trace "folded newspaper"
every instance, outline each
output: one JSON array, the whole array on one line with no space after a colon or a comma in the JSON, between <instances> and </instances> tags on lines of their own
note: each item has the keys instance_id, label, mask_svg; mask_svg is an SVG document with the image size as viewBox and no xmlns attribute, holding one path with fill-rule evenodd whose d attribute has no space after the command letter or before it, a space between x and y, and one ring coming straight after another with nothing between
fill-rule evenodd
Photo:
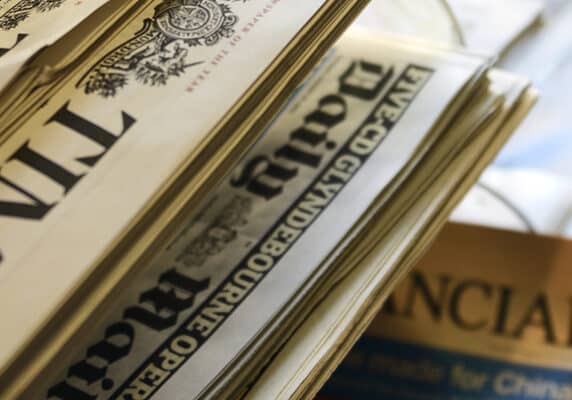
<instances>
[{"instance_id":1,"label":"folded newspaper","mask_svg":"<svg viewBox=\"0 0 572 400\"><path fill-rule=\"evenodd\" d=\"M106 3L108 0L71 1L61 0L1 0L0 5L0 89L4 88L20 71L38 51L47 46L52 45ZM123 1L121 7L124 8L134 1ZM92 40L97 37L91 34L89 38L82 36L82 40ZM51 23L58 20L58 23Z\"/></svg>"},{"instance_id":2,"label":"folded newspaper","mask_svg":"<svg viewBox=\"0 0 572 400\"><path fill-rule=\"evenodd\" d=\"M0 130L4 131L10 126L28 118L31 112L47 100L49 92L58 82L66 79L70 73L83 62L88 62L95 51L105 45L103 38L110 36L117 30L124 19L145 5L145 1L91 0L87 1L55 0L4 0L6 8L0 19L0 46L7 46L0 53ZM49 21L58 21L57 25Z\"/></svg>"},{"instance_id":3,"label":"folded newspaper","mask_svg":"<svg viewBox=\"0 0 572 400\"><path fill-rule=\"evenodd\" d=\"M494 123L471 129L470 119L463 115L451 127L451 136L458 136L469 131L473 132L472 140L452 154L445 173L435 179L427 190L423 191L390 232L384 236L377 231L370 231L380 242L369 251L361 248L352 261L353 268L324 291L322 301L300 325L293 335L285 339L285 344L276 351L261 376L252 378L253 384L245 396L252 399L281 398L311 398L318 390L374 317L393 286L422 253L431 241L439 227L443 225L454 206L477 178L485 165L491 160L507 138L527 113L534 96L528 93L526 80L493 70L489 75L492 82L490 89L495 93L503 93L505 101ZM428 171L435 171L434 164L430 160L435 154L431 152L426 165L421 164L417 174L426 183ZM436 70L447 70L448 62L458 66L455 53L447 53L448 57L436 66ZM403 57L421 64L419 53ZM423 50L417 47L417 53L427 52L427 46L423 44ZM415 190L420 190L423 185L413 184ZM435 102L435 96L430 95L431 101ZM385 61L390 62L385 51ZM401 205L406 200L397 199Z\"/></svg>"},{"instance_id":4,"label":"folded newspaper","mask_svg":"<svg viewBox=\"0 0 572 400\"><path fill-rule=\"evenodd\" d=\"M389 398L398 400L415 398L442 399L568 399L572 397L572 362L570 356L570 293L572 286L569 276L572 245L568 240L462 225L448 225L435 244L414 270L388 299L383 310L323 390L321 399Z\"/></svg>"},{"instance_id":5,"label":"folded newspaper","mask_svg":"<svg viewBox=\"0 0 572 400\"><path fill-rule=\"evenodd\" d=\"M111 0L96 11L102 0L80 10L73 8L74 1L0 1L0 6L11 6L3 15L14 21L14 30L2 31L1 37L30 28L30 35L0 59L14 65L40 47L61 38L35 55L14 75L0 97L0 293L0 314L4 320L0 353L0 398L13 398L29 387L41 371L53 364L54 357L116 287L129 280L129 275L147 263L161 245L176 235L182 217L198 212L210 189L224 177L346 27L367 2L361 1L308 0L296 5L286 1L178 0L131 1ZM59 18L57 24L46 24L46 19Z\"/></svg>"},{"instance_id":6,"label":"folded newspaper","mask_svg":"<svg viewBox=\"0 0 572 400\"><path fill-rule=\"evenodd\" d=\"M21 376L6 374L0 393L24 399L87 399L301 398L314 394L366 325L392 287L435 236L453 208L526 114L536 97L527 80L491 70L489 59L456 51L385 39L367 32L355 32L345 36L323 60L234 169L205 195L205 202L185 202L184 213L177 214L175 234L137 243L152 251L152 257L136 264L136 270L114 287L97 274L103 283L87 287L92 294L76 314L77 298L56 312L70 313L50 337L60 346L51 345L49 353L37 351L46 339L35 339L30 348L38 353L35 359L28 352L19 366L32 365ZM121 152L104 156L112 161L91 186L73 190L85 201L53 223L53 232L67 233L61 251L53 248L53 233L36 242L33 252L22 248L31 243L17 243L26 256L18 268L35 268L33 277L6 265L6 280L25 277L46 286L38 296L27 292L38 304L64 282L76 283L85 261L98 256L108 234L101 226L124 223L152 180L169 179L156 160L176 160L185 149L178 149L159 113L178 111L179 97L155 100L158 111L147 109L154 135L129 141L126 134ZM22 324L21 314L36 312L43 309L12 301L1 311ZM154 161L137 163L144 173L126 168L123 179L116 179L131 157L143 154ZM66 117L56 122L77 121L77 114L64 107ZM159 212L153 216L156 224L173 215ZM189 132L189 127L171 123L169 129ZM9 333L23 335L27 331L12 329ZM121 266L116 252L113 268Z\"/></svg>"}]
</instances>

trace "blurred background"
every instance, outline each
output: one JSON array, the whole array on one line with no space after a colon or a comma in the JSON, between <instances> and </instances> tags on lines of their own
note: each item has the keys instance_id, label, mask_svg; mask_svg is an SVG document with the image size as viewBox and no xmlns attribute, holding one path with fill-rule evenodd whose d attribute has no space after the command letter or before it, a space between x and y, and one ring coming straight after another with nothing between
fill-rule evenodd
<instances>
[{"instance_id":1,"label":"blurred background","mask_svg":"<svg viewBox=\"0 0 572 400\"><path fill-rule=\"evenodd\" d=\"M361 28L384 30L387 34L405 36L419 40L437 42L449 46L461 46L470 51L491 55L503 69L521 74L531 79L541 95L540 100L533 112L452 216L454 221L553 235L572 237L572 1L566 0L380 0L374 1L356 25Z\"/></svg>"}]
</instances>

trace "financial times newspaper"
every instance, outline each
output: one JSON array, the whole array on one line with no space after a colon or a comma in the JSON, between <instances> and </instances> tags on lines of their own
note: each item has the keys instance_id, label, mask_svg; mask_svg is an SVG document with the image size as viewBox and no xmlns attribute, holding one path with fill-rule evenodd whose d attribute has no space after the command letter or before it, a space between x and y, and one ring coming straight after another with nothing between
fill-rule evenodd
<instances>
[{"instance_id":1,"label":"financial times newspaper","mask_svg":"<svg viewBox=\"0 0 572 400\"><path fill-rule=\"evenodd\" d=\"M572 281L570 277L570 262L572 255L572 243L565 240L475 227L451 225L445 229L432 250L389 298L383 311L328 383L322 393L324 399L376 398L383 397L394 399L490 399L557 400L572 399L571 304Z\"/></svg>"},{"instance_id":2,"label":"financial times newspaper","mask_svg":"<svg viewBox=\"0 0 572 400\"><path fill-rule=\"evenodd\" d=\"M415 153L426 135L460 90L474 75L481 65L476 60L402 48L387 44L346 41L330 54L317 71L294 97L257 144L218 189L196 219L185 222L179 237L167 246L148 270L124 292L81 349L64 357L60 375L42 392L47 399L113 399L138 400L154 398L185 399L196 398L246 350L266 328L320 271L319 266L337 247L360 217Z\"/></svg>"}]
</instances>

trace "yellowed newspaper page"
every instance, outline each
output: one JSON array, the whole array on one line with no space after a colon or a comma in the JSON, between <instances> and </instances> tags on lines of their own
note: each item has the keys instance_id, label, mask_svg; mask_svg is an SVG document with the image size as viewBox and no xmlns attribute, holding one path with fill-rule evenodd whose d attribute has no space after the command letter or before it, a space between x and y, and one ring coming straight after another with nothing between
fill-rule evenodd
<instances>
[{"instance_id":1,"label":"yellowed newspaper page","mask_svg":"<svg viewBox=\"0 0 572 400\"><path fill-rule=\"evenodd\" d=\"M66 86L16 132L2 139L0 154L0 312L5 323L0 348L0 372L30 338L37 334L47 319L75 288L89 276L97 262L163 189L172 177L197 150L218 123L324 4L324 0L310 0L295 4L284 0L246 1L213 0L189 1L164 0L151 2L121 34L117 35L95 62L70 79Z\"/></svg>"},{"instance_id":2,"label":"yellowed newspaper page","mask_svg":"<svg viewBox=\"0 0 572 400\"><path fill-rule=\"evenodd\" d=\"M40 49L53 43L70 31L109 0L0 0L0 90L13 78L24 64Z\"/></svg>"}]
</instances>

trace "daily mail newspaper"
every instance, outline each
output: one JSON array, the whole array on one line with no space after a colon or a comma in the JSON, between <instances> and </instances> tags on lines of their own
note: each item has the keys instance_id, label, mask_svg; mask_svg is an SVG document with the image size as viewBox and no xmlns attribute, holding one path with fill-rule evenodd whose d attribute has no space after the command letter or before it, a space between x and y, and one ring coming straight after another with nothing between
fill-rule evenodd
<instances>
[{"instance_id":1,"label":"daily mail newspaper","mask_svg":"<svg viewBox=\"0 0 572 400\"><path fill-rule=\"evenodd\" d=\"M482 66L480 59L436 51L423 51L386 43L378 51L352 40L341 42L304 86L300 89L259 142L215 192L207 207L194 219L181 222L184 227L177 239L167 245L148 269L120 296L107 315L102 315L84 345L75 352L66 352L59 360L64 367L59 371L54 368L54 380L43 388L32 388L27 398L90 400L99 399L188 399L200 397L219 376L225 374L287 306L291 307L298 293L305 290L307 282L318 277L321 264L335 249L355 223L413 155L428 133L462 88Z\"/></svg>"},{"instance_id":2,"label":"daily mail newspaper","mask_svg":"<svg viewBox=\"0 0 572 400\"><path fill-rule=\"evenodd\" d=\"M321 398L330 400L386 397L398 400L415 398L430 399L488 399L557 400L572 399L572 366L570 310L572 243L567 240L463 225L450 225L443 232L430 252L389 298L382 312L323 390Z\"/></svg>"},{"instance_id":3,"label":"daily mail newspaper","mask_svg":"<svg viewBox=\"0 0 572 400\"><path fill-rule=\"evenodd\" d=\"M84 1L68 0L0 0L0 90L4 87L16 74L29 58L42 48L53 43L71 30L87 17L107 2L109 0L88 0Z\"/></svg>"},{"instance_id":4,"label":"daily mail newspaper","mask_svg":"<svg viewBox=\"0 0 572 400\"><path fill-rule=\"evenodd\" d=\"M121 34L116 35L93 63L67 80L63 88L17 131L0 139L0 312L5 324L0 351L0 370L10 363L27 341L39 333L49 317L74 289L91 274L99 259L162 191L166 183L194 157L211 132L259 78L283 52L327 2L323 0L309 0L292 7L290 2L277 0L253 1L205 0L199 3L159 0L149 4ZM22 292L22 287L34 287L33 293Z\"/></svg>"}]
</instances>

